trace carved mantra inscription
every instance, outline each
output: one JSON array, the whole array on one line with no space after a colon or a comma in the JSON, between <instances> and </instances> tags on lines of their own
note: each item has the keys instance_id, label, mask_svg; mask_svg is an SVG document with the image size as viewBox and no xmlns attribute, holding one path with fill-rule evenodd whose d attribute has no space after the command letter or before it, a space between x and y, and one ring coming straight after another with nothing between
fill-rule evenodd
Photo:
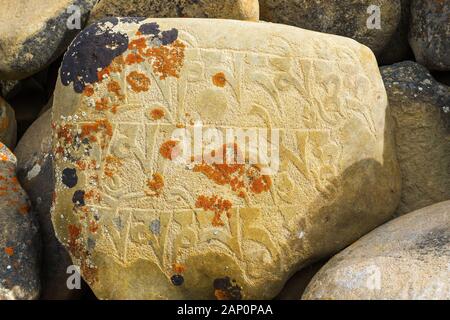
<instances>
[{"instance_id":1,"label":"carved mantra inscription","mask_svg":"<svg viewBox=\"0 0 450 320\"><path fill-rule=\"evenodd\" d=\"M273 53L248 50L200 48L194 33L176 29L163 30L155 23L141 23L133 32L127 31L126 48L109 57L109 63L95 60L98 64L84 68L79 64L77 69L86 71L82 74L63 65L61 72L65 95L79 96L74 113L58 110L54 111L54 148L58 182L53 217L61 240L69 247L72 255L81 264L83 275L92 285L98 280L97 257L103 253L125 268L139 260L149 260L175 285L182 285L191 257L201 257L203 251L213 251L220 255L232 270L240 270L240 281L256 281L262 270L283 270L293 263L285 260L283 252L301 249L302 243L293 249L287 240L297 238L309 199L321 197L329 202L340 194L339 186L333 179L341 173L343 152L342 128L350 119L364 123L368 135L375 137L376 130L368 104L376 93L362 71L359 59L345 47L335 49L347 57L340 62L295 56L296 44L281 37L270 40L277 45ZM279 130L279 141L268 141L279 146L280 170L273 176L262 175L257 166L247 164L218 166L203 164L179 165L170 156L177 143L170 138L173 131L182 127L192 131L196 121L202 121L205 129L258 128L267 130L269 139L273 130ZM83 43L90 32L95 35L102 32L111 38L102 44L116 51L125 38L111 21L93 27L99 30L86 31L75 40L65 58L66 62L76 50L92 50ZM96 73L94 79L88 77L93 67ZM133 21L126 24L137 26Z\"/></svg>"}]
</instances>

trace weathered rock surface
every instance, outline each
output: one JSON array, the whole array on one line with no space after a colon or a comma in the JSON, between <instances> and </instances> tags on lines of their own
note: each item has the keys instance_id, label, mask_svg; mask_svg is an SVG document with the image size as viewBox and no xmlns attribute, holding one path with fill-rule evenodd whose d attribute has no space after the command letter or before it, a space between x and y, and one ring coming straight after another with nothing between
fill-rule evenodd
<instances>
[{"instance_id":1,"label":"weathered rock surface","mask_svg":"<svg viewBox=\"0 0 450 320\"><path fill-rule=\"evenodd\" d=\"M104 0L100 0L98 4L93 9L89 19L90 23L106 17L138 17L175 18L179 17L190 18L217 18L256 21L259 21L259 5L258 0L204 0L200 1L184 0Z\"/></svg>"},{"instance_id":2,"label":"weathered rock surface","mask_svg":"<svg viewBox=\"0 0 450 320\"><path fill-rule=\"evenodd\" d=\"M64 52L70 42L80 30L76 29L70 30L67 22L72 23L75 12L66 10L73 5L80 9L79 14L81 28L86 21L87 15L94 4L95 0L2 0L0 14L0 69L0 79L22 79L43 69Z\"/></svg>"},{"instance_id":3,"label":"weathered rock surface","mask_svg":"<svg viewBox=\"0 0 450 320\"><path fill-rule=\"evenodd\" d=\"M409 44L408 37L410 20L411 18L410 10L411 6L411 0L401 0L401 18L396 31L391 38L388 44L379 56L378 55L379 64L384 65L388 65L399 62L408 60L412 60L414 56Z\"/></svg>"},{"instance_id":4,"label":"weathered rock surface","mask_svg":"<svg viewBox=\"0 0 450 320\"><path fill-rule=\"evenodd\" d=\"M411 22L409 40L417 62L432 70L450 71L450 0L412 0L411 9Z\"/></svg>"},{"instance_id":5,"label":"weathered rock surface","mask_svg":"<svg viewBox=\"0 0 450 320\"><path fill-rule=\"evenodd\" d=\"M401 9L400 0L343 0L339 1L319 0L312 1L308 0L299 0L295 1L287 0L259 0L261 8L260 16L261 20L291 25L307 29L349 37L367 46L379 55L389 42L392 36L395 32L399 23L401 15ZM372 16L382 22L380 28L374 23L378 20L372 20ZM369 20L371 28L367 28Z\"/></svg>"},{"instance_id":6,"label":"weathered rock surface","mask_svg":"<svg viewBox=\"0 0 450 320\"><path fill-rule=\"evenodd\" d=\"M428 300L434 299L441 300L450 300L450 200L424 208L391 221L371 232L331 259L315 276L303 295L303 299L337 299L341 300L356 299L396 299L409 300L413 299Z\"/></svg>"},{"instance_id":7,"label":"weathered rock surface","mask_svg":"<svg viewBox=\"0 0 450 320\"><path fill-rule=\"evenodd\" d=\"M97 297L106 299L197 298L239 299L272 298L280 291L287 278L307 262L330 256L390 218L398 205L400 193L400 175L393 148L393 136L387 113L387 97L374 55L368 48L350 39L275 24L203 19L150 19L142 21L114 18L87 27L74 41L64 57L53 103L53 148L55 156L56 194L52 217L58 239L66 245ZM260 128L260 141L267 141L271 160L266 162L264 157L243 163L211 163L207 157L218 156L226 149L228 157L240 155L248 148L241 140L216 141L216 151L198 141L190 157L182 151L183 140L172 135L200 130L198 121L232 137L239 134L233 128ZM265 153L263 145L250 147L249 154Z\"/></svg>"},{"instance_id":8,"label":"weathered rock surface","mask_svg":"<svg viewBox=\"0 0 450 320\"><path fill-rule=\"evenodd\" d=\"M80 290L71 290L67 288L66 281L68 277L67 269L72 263L69 255L67 251L56 238L54 229L51 220L50 212L55 184L53 170L53 160L51 142L52 137L51 120L51 110L48 110L34 122L24 135L17 146L15 152L17 159L17 175L21 184L29 196L33 207L37 214L40 226L43 248L42 247L41 299L57 299L57 300L78 298L81 294Z\"/></svg>"},{"instance_id":9,"label":"weathered rock surface","mask_svg":"<svg viewBox=\"0 0 450 320\"><path fill-rule=\"evenodd\" d=\"M15 112L7 102L0 97L0 142L1 142L10 148L12 148L15 146L17 137L17 126L15 116Z\"/></svg>"},{"instance_id":10,"label":"weathered rock surface","mask_svg":"<svg viewBox=\"0 0 450 320\"><path fill-rule=\"evenodd\" d=\"M16 158L6 146L0 143L0 300L38 299L39 295L40 284L39 279L39 258L40 242L36 218L34 214L30 209L28 198L25 192L20 186L15 174L16 164Z\"/></svg>"},{"instance_id":11,"label":"weathered rock surface","mask_svg":"<svg viewBox=\"0 0 450 320\"><path fill-rule=\"evenodd\" d=\"M400 205L398 209L399 214L407 213L432 204L450 199L450 87L441 84L434 80L425 67L413 62L404 62L380 68L388 95L392 115L395 120L396 127L395 131L398 157L402 175L402 196Z\"/></svg>"}]
</instances>

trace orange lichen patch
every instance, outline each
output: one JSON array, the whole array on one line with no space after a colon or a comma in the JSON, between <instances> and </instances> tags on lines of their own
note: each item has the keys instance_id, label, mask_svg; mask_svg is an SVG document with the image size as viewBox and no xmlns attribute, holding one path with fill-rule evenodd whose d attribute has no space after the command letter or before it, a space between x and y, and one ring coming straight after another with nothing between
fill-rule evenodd
<instances>
[{"instance_id":1,"label":"orange lichen patch","mask_svg":"<svg viewBox=\"0 0 450 320\"><path fill-rule=\"evenodd\" d=\"M29 205L24 205L19 208L19 212L22 214L26 214L29 213L30 209Z\"/></svg>"},{"instance_id":2,"label":"orange lichen patch","mask_svg":"<svg viewBox=\"0 0 450 320\"><path fill-rule=\"evenodd\" d=\"M13 256L14 254L14 248L12 247L5 247L4 252L9 256Z\"/></svg>"},{"instance_id":3,"label":"orange lichen patch","mask_svg":"<svg viewBox=\"0 0 450 320\"><path fill-rule=\"evenodd\" d=\"M94 90L92 86L91 85L87 85L84 89L83 94L85 96L90 97L94 94Z\"/></svg>"},{"instance_id":4,"label":"orange lichen patch","mask_svg":"<svg viewBox=\"0 0 450 320\"><path fill-rule=\"evenodd\" d=\"M108 84L107 87L109 92L113 93L121 100L125 99L124 98L124 96L121 92L121 88L120 84L116 81L115 80L111 80Z\"/></svg>"},{"instance_id":5,"label":"orange lichen patch","mask_svg":"<svg viewBox=\"0 0 450 320\"><path fill-rule=\"evenodd\" d=\"M179 77L179 73L184 63L185 53L185 46L181 41L177 40L169 46L164 46L146 49L145 53L141 53L146 57L149 57L151 62L152 62L153 72L159 76L161 80L164 80L168 77Z\"/></svg>"},{"instance_id":6,"label":"orange lichen patch","mask_svg":"<svg viewBox=\"0 0 450 320\"><path fill-rule=\"evenodd\" d=\"M129 42L128 49L131 50L137 50L140 52L145 49L147 48L146 38L144 37L140 37L142 38L135 39Z\"/></svg>"},{"instance_id":7,"label":"orange lichen patch","mask_svg":"<svg viewBox=\"0 0 450 320\"><path fill-rule=\"evenodd\" d=\"M71 224L68 227L68 236L69 234L68 246L69 250L73 257L80 260L80 268L84 278L89 284L93 284L97 279L97 268L90 263L89 262L89 253L84 249L82 247L79 243L79 238L81 234L81 228L75 225Z\"/></svg>"},{"instance_id":8,"label":"orange lichen patch","mask_svg":"<svg viewBox=\"0 0 450 320\"><path fill-rule=\"evenodd\" d=\"M175 127L180 128L185 128L187 127L183 124L179 123L175 125L177 126Z\"/></svg>"},{"instance_id":9,"label":"orange lichen patch","mask_svg":"<svg viewBox=\"0 0 450 320\"><path fill-rule=\"evenodd\" d=\"M230 147L234 147L234 156L237 156L240 152L237 145L231 146L224 145L222 150L223 158L223 164L212 163L214 164L208 164L203 162L194 166L193 171L201 173L214 182L219 185L229 185L232 191L236 193L239 198L246 198L248 191L258 194L269 191L272 185L271 177L267 176L261 175L261 170L257 165L253 165L248 168L243 164L226 164L226 154ZM211 156L213 156L219 151L213 151ZM196 157L192 157L191 161L197 161Z\"/></svg>"},{"instance_id":10,"label":"orange lichen patch","mask_svg":"<svg viewBox=\"0 0 450 320\"><path fill-rule=\"evenodd\" d=\"M111 71L109 66L105 68L100 71L97 72L97 77L99 82L100 82L105 78L108 76L110 76Z\"/></svg>"},{"instance_id":11,"label":"orange lichen patch","mask_svg":"<svg viewBox=\"0 0 450 320\"><path fill-rule=\"evenodd\" d=\"M95 221L93 220L89 222L89 231L93 233L96 233L98 231L99 227L98 223Z\"/></svg>"},{"instance_id":12,"label":"orange lichen patch","mask_svg":"<svg viewBox=\"0 0 450 320\"><path fill-rule=\"evenodd\" d=\"M68 242L69 250L75 257L77 257L79 250L79 248L78 239L81 233L81 229L73 224L69 224L71 225L68 225L68 232L69 238Z\"/></svg>"},{"instance_id":13,"label":"orange lichen patch","mask_svg":"<svg viewBox=\"0 0 450 320\"><path fill-rule=\"evenodd\" d=\"M268 176L261 176L252 181L251 187L251 191L255 193L256 194L260 194L260 193L269 191L271 187L272 183L271 178Z\"/></svg>"},{"instance_id":14,"label":"orange lichen patch","mask_svg":"<svg viewBox=\"0 0 450 320\"><path fill-rule=\"evenodd\" d=\"M180 274L186 271L186 266L183 265L178 263L174 263L173 265L173 269L176 274Z\"/></svg>"},{"instance_id":15,"label":"orange lichen patch","mask_svg":"<svg viewBox=\"0 0 450 320\"><path fill-rule=\"evenodd\" d=\"M59 139L63 139L65 143L71 143L73 138L72 133L72 125L62 125L57 131L57 136Z\"/></svg>"},{"instance_id":16,"label":"orange lichen patch","mask_svg":"<svg viewBox=\"0 0 450 320\"><path fill-rule=\"evenodd\" d=\"M164 179L162 175L158 173L156 173L152 175L153 179L149 180L151 179L148 180L147 184L150 189L158 194L160 193L164 186Z\"/></svg>"},{"instance_id":17,"label":"orange lichen patch","mask_svg":"<svg viewBox=\"0 0 450 320\"><path fill-rule=\"evenodd\" d=\"M229 295L228 293L223 290L217 289L215 289L214 294L217 300L230 300Z\"/></svg>"},{"instance_id":18,"label":"orange lichen patch","mask_svg":"<svg viewBox=\"0 0 450 320\"><path fill-rule=\"evenodd\" d=\"M114 72L115 73L119 73L123 71L123 66L125 63L124 59L122 55L116 57L108 67L110 73Z\"/></svg>"},{"instance_id":19,"label":"orange lichen patch","mask_svg":"<svg viewBox=\"0 0 450 320\"><path fill-rule=\"evenodd\" d=\"M157 120L162 119L165 115L165 114L164 110L159 108L155 108L150 111L150 115L153 120Z\"/></svg>"},{"instance_id":20,"label":"orange lichen patch","mask_svg":"<svg viewBox=\"0 0 450 320\"><path fill-rule=\"evenodd\" d=\"M86 192L84 198L87 200L91 200L91 202L100 202L102 198L100 193L96 190L90 190Z\"/></svg>"},{"instance_id":21,"label":"orange lichen patch","mask_svg":"<svg viewBox=\"0 0 450 320\"><path fill-rule=\"evenodd\" d=\"M170 140L165 142L161 145L159 152L165 158L169 160L172 160L176 158L179 154L179 141Z\"/></svg>"},{"instance_id":22,"label":"orange lichen patch","mask_svg":"<svg viewBox=\"0 0 450 320\"><path fill-rule=\"evenodd\" d=\"M87 263L87 253L84 253L85 256L81 259L81 264L80 269L84 279L85 279L87 283L91 285L98 281L98 269L97 267Z\"/></svg>"},{"instance_id":23,"label":"orange lichen patch","mask_svg":"<svg viewBox=\"0 0 450 320\"><path fill-rule=\"evenodd\" d=\"M208 178L213 181L217 184L222 185L231 184L234 186L240 185L240 182L237 177L233 177L234 174L242 175L245 169L244 165L240 164L231 165L225 164L213 164L211 165L204 163L194 166L193 171L202 173Z\"/></svg>"},{"instance_id":24,"label":"orange lichen patch","mask_svg":"<svg viewBox=\"0 0 450 320\"><path fill-rule=\"evenodd\" d=\"M125 59L125 63L128 65L131 65L144 62L145 61L143 57L140 55L135 53L131 53L127 55Z\"/></svg>"},{"instance_id":25,"label":"orange lichen patch","mask_svg":"<svg viewBox=\"0 0 450 320\"><path fill-rule=\"evenodd\" d=\"M212 77L213 84L218 87L224 87L226 83L226 78L224 73L222 72L220 72L216 74Z\"/></svg>"},{"instance_id":26,"label":"orange lichen patch","mask_svg":"<svg viewBox=\"0 0 450 320\"><path fill-rule=\"evenodd\" d=\"M94 142L97 141L97 137L95 135L96 133L100 133L104 134L110 138L113 134L113 128L110 122L106 119L99 119L101 120L97 120L93 123L87 124L83 124L81 127L81 137L84 138L89 138L89 140ZM106 146L104 142L101 147L103 148Z\"/></svg>"},{"instance_id":27,"label":"orange lichen patch","mask_svg":"<svg viewBox=\"0 0 450 320\"><path fill-rule=\"evenodd\" d=\"M90 160L92 161L82 160L80 160L76 161L76 166L77 164L78 169L82 170L91 169L96 169L97 164L95 159Z\"/></svg>"},{"instance_id":28,"label":"orange lichen patch","mask_svg":"<svg viewBox=\"0 0 450 320\"><path fill-rule=\"evenodd\" d=\"M123 56L119 56L115 58L114 59L110 65L97 72L97 77L99 82L102 82L102 80L108 77L113 73L118 73L122 72L123 68L122 66L126 63L125 62ZM104 76L106 75L107 77Z\"/></svg>"},{"instance_id":29,"label":"orange lichen patch","mask_svg":"<svg viewBox=\"0 0 450 320\"><path fill-rule=\"evenodd\" d=\"M118 105L114 105L111 109L111 112L114 114L116 114L118 110Z\"/></svg>"},{"instance_id":30,"label":"orange lichen patch","mask_svg":"<svg viewBox=\"0 0 450 320\"><path fill-rule=\"evenodd\" d=\"M95 109L99 111L103 111L108 109L109 107L109 100L107 98L103 97L100 100L96 101L95 105Z\"/></svg>"},{"instance_id":31,"label":"orange lichen patch","mask_svg":"<svg viewBox=\"0 0 450 320\"><path fill-rule=\"evenodd\" d=\"M55 151L56 154L60 155L64 154L64 150L65 151L63 147L62 146L58 146Z\"/></svg>"},{"instance_id":32,"label":"orange lichen patch","mask_svg":"<svg viewBox=\"0 0 450 320\"><path fill-rule=\"evenodd\" d=\"M214 212L214 217L212 221L212 225L217 227L225 225L221 218L222 214L226 213L226 214L229 219L231 215L230 212L232 205L231 201L223 199L215 195L211 197L201 195L197 198L196 205L195 203L196 208L200 208L206 211L210 211Z\"/></svg>"},{"instance_id":33,"label":"orange lichen patch","mask_svg":"<svg viewBox=\"0 0 450 320\"><path fill-rule=\"evenodd\" d=\"M105 163L104 174L109 177L111 178L117 173L118 169L118 167L122 166L123 162L118 158L112 155L108 155L107 157L106 155Z\"/></svg>"},{"instance_id":34,"label":"orange lichen patch","mask_svg":"<svg viewBox=\"0 0 450 320\"><path fill-rule=\"evenodd\" d=\"M132 71L131 73L127 75L126 79L128 83L131 87L134 92L143 92L148 91L148 90L150 86L150 79L144 74L136 71Z\"/></svg>"}]
</instances>

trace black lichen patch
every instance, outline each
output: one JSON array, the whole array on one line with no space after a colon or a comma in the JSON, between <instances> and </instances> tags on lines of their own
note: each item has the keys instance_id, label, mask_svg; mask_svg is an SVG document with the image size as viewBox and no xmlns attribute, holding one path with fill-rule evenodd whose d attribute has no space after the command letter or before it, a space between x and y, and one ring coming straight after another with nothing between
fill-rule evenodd
<instances>
[{"instance_id":1,"label":"black lichen patch","mask_svg":"<svg viewBox=\"0 0 450 320\"><path fill-rule=\"evenodd\" d=\"M89 26L78 35L69 47L67 52L64 57L61 68L61 82L66 86L73 82L73 87L76 93L82 93L86 85L94 83L98 81L98 71L110 65L113 59L119 56L127 50L129 41L127 34L114 31L113 28L119 22L119 18L108 18Z\"/></svg>"},{"instance_id":2,"label":"black lichen patch","mask_svg":"<svg viewBox=\"0 0 450 320\"><path fill-rule=\"evenodd\" d=\"M180 286L184 283L184 279L182 275L176 274L172 276L171 279L172 284L176 286Z\"/></svg>"},{"instance_id":3,"label":"black lichen patch","mask_svg":"<svg viewBox=\"0 0 450 320\"><path fill-rule=\"evenodd\" d=\"M78 179L76 169L69 168L65 168L62 173L62 180L63 184L67 186L68 188L72 188L77 185Z\"/></svg>"},{"instance_id":4,"label":"black lichen patch","mask_svg":"<svg viewBox=\"0 0 450 320\"><path fill-rule=\"evenodd\" d=\"M72 200L73 203L77 206L85 206L85 191L81 190L77 190L73 195Z\"/></svg>"},{"instance_id":5,"label":"black lichen patch","mask_svg":"<svg viewBox=\"0 0 450 320\"><path fill-rule=\"evenodd\" d=\"M214 293L217 299L220 300L240 300L242 299L241 286L237 285L235 280L231 281L229 277L224 277L226 278L219 278L214 280L213 286L215 291Z\"/></svg>"},{"instance_id":6,"label":"black lichen patch","mask_svg":"<svg viewBox=\"0 0 450 320\"><path fill-rule=\"evenodd\" d=\"M432 254L436 256L450 256L450 230L443 228L441 229L435 229L431 231L427 234L420 238L415 244L415 249L419 254L424 255Z\"/></svg>"},{"instance_id":7,"label":"black lichen patch","mask_svg":"<svg viewBox=\"0 0 450 320\"><path fill-rule=\"evenodd\" d=\"M170 30L164 31L161 32L160 27L157 23L151 22L153 23L146 23L141 25L139 29L139 32L144 35L148 35L153 36L153 39L158 39L161 41L162 45L169 45L176 41L178 37L178 30L174 28Z\"/></svg>"}]
</instances>

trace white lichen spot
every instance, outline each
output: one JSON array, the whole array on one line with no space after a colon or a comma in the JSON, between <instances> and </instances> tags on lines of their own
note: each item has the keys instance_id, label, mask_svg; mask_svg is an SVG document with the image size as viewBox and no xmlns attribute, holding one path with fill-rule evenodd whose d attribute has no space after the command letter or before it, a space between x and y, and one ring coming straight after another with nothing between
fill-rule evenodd
<instances>
[{"instance_id":1,"label":"white lichen spot","mask_svg":"<svg viewBox=\"0 0 450 320\"><path fill-rule=\"evenodd\" d=\"M27 179L30 180L34 179L40 172L41 168L41 167L37 162L33 167L27 174Z\"/></svg>"}]
</instances>

